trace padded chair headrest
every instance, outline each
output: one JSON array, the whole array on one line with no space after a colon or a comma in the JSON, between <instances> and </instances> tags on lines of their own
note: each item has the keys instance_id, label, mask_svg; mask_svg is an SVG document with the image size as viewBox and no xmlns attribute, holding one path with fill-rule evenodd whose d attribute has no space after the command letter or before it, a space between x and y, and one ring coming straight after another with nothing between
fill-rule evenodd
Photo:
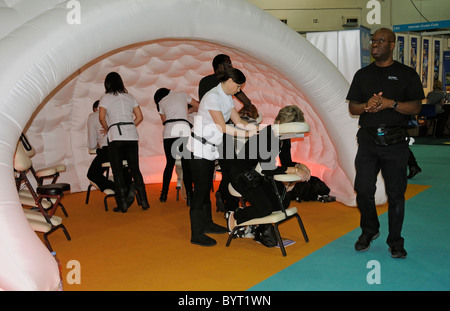
<instances>
[{"instance_id":1,"label":"padded chair headrest","mask_svg":"<svg viewBox=\"0 0 450 311\"><path fill-rule=\"evenodd\" d=\"M30 144L28 139L25 134L22 133L21 138L20 136L20 141L22 142L24 149L25 152L28 157L32 158L36 153L36 152L32 145Z\"/></svg>"},{"instance_id":2,"label":"padded chair headrest","mask_svg":"<svg viewBox=\"0 0 450 311\"><path fill-rule=\"evenodd\" d=\"M18 171L25 171L29 169L32 165L32 163L30 157L28 156L26 151L21 141L19 141L17 145L16 150L14 157L14 161L13 166L14 164L14 169Z\"/></svg>"},{"instance_id":3,"label":"padded chair headrest","mask_svg":"<svg viewBox=\"0 0 450 311\"><path fill-rule=\"evenodd\" d=\"M277 135L294 134L298 134L305 133L309 132L310 128L308 123L304 122L289 122L291 123L274 124L273 127L274 131Z\"/></svg>"}]
</instances>

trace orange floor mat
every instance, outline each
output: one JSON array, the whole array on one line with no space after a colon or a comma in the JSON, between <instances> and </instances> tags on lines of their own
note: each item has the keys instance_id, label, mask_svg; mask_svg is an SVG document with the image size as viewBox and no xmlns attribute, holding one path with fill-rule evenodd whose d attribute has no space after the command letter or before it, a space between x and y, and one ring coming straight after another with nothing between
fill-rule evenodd
<instances>
[{"instance_id":1,"label":"orange floor mat","mask_svg":"<svg viewBox=\"0 0 450 311\"><path fill-rule=\"evenodd\" d=\"M129 291L224 291L245 290L278 272L359 226L359 213L356 207L349 207L337 202L326 203L314 202L291 203L298 208L311 242L305 243L297 222L293 219L280 226L281 236L297 242L286 248L287 256L283 257L279 248L267 248L250 239L234 239L229 248L225 246L228 234L209 235L217 240L217 245L213 247L203 247L190 244L190 232L189 209L182 197L178 202L173 184L167 203L160 203L158 199L161 184L146 185L151 209L144 211L134 203L126 214L112 212L113 198L110 202L110 212L105 212L103 205L104 195L97 191L91 192L90 202L86 206L85 201L86 192L65 195L62 201L70 216L66 218L58 211L72 238L71 242L66 240L61 230L52 234L49 239L61 262L65 291L108 291L112 290ZM427 186L409 185L406 195L409 198L424 190ZM225 220L222 213L212 211L215 222L225 226ZM74 267L66 264L73 259L79 264L79 280L74 277ZM386 205L378 207L380 214L386 211ZM214 206L214 193L210 196Z\"/></svg>"}]
</instances>

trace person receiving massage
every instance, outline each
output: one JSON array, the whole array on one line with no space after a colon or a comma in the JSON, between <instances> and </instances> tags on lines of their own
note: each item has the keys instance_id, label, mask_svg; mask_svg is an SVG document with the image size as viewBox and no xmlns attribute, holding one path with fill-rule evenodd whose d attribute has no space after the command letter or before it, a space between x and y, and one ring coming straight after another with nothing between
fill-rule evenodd
<instances>
[{"instance_id":1,"label":"person receiving massage","mask_svg":"<svg viewBox=\"0 0 450 311\"><path fill-rule=\"evenodd\" d=\"M232 166L231 175L231 183L234 189L239 192L250 205L242 208L238 208L233 212L228 212L226 216L228 220L228 228L231 232L235 226L255 218L259 218L267 216L279 209L279 205L278 198L273 188L271 183L255 170L259 162L262 169L261 173L267 176L271 176L279 174L295 174L299 176L302 181L307 181L311 178L311 173L308 167L303 164L290 162L286 165L284 159L290 159L290 157L280 156L281 166L277 166L275 161L283 141L277 138L278 124L294 122L304 122L304 116L299 106L291 105L281 109L276 117L274 126L268 126L263 129L260 129L259 134L249 138L245 145L238 154ZM285 184L277 181L276 183L280 194L285 186L287 191L292 189L295 183ZM283 201L283 206L288 207L291 200L286 196Z\"/></svg>"}]
</instances>

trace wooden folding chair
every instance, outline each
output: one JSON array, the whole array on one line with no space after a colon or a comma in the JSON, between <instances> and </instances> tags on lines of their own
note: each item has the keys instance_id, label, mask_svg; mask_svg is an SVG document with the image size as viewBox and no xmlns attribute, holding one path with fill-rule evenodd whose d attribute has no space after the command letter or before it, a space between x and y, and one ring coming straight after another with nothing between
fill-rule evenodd
<instances>
[{"instance_id":1,"label":"wooden folding chair","mask_svg":"<svg viewBox=\"0 0 450 311\"><path fill-rule=\"evenodd\" d=\"M37 186L35 191L26 174L31 166L31 159L27 156L23 146L19 141L14 158L14 168L16 172L16 183L20 200L22 205L29 206L33 208L37 208L37 211L24 208L24 212L32 228L37 232L42 232L44 235L44 241L48 249L52 252L52 248L48 239L49 235L58 229L62 229L69 242L71 238L66 228L62 223L62 219L54 214L58 206L61 206L60 201L66 191L70 190L70 184L59 183ZM28 189L28 192L20 191L19 190L23 182Z\"/></svg>"},{"instance_id":2,"label":"wooden folding chair","mask_svg":"<svg viewBox=\"0 0 450 311\"><path fill-rule=\"evenodd\" d=\"M227 248L229 246L234 237L236 232L243 227L266 224L273 224L274 226L276 237L283 256L286 256L286 253L282 238L279 229L279 225L293 218L296 218L304 238L306 242L310 242L301 218L296 207L292 207L285 209L283 205L283 201L286 194L286 189L280 194L276 185L276 181L287 183L302 181L298 175L290 174L278 174L280 175L267 176L270 180L273 190L277 197L277 202L279 205L279 211L276 211L269 215L264 217L249 220L234 227L230 234L226 244ZM291 123L280 124L275 126L275 132L280 139L288 139L296 137L303 137L305 133L309 132L309 124L302 122L295 122ZM242 195L229 184L229 190L232 195L239 197L244 207L245 205L245 201ZM258 164L255 170L261 173L261 166Z\"/></svg>"},{"instance_id":3,"label":"wooden folding chair","mask_svg":"<svg viewBox=\"0 0 450 311\"><path fill-rule=\"evenodd\" d=\"M55 166L38 169L36 170L31 163L29 170L33 175L38 185L42 185L45 179L51 179L51 184L55 184L60 175L60 173L66 171L66 166L63 164L55 165ZM20 140L24 148L26 154L30 159L37 153L33 147L29 142L26 136L22 133L20 137Z\"/></svg>"},{"instance_id":4,"label":"wooden folding chair","mask_svg":"<svg viewBox=\"0 0 450 311\"><path fill-rule=\"evenodd\" d=\"M252 219L235 226L229 235L226 245L228 248L235 235L235 233L243 227L267 224L273 224L275 230L277 241L283 256L286 256L286 252L282 238L279 229L279 225L295 217L296 218L304 238L306 242L310 242L301 218L296 207L290 207L285 209L282 202L286 193L285 191L281 194L280 194L276 185L275 181L290 182L300 181L300 178L296 175L284 174L282 175L277 175L268 177L271 181L274 192L276 193L280 209L281 210L273 212L269 215L264 217ZM242 195L233 188L231 184L229 184L229 189L231 194L239 198L243 201Z\"/></svg>"}]
</instances>

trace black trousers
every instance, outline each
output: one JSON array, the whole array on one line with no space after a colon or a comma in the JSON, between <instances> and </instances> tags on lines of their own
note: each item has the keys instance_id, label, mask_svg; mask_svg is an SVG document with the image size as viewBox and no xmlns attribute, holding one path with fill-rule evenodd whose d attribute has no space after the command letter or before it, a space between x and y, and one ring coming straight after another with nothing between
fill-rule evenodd
<instances>
[{"instance_id":1,"label":"black trousers","mask_svg":"<svg viewBox=\"0 0 450 311\"><path fill-rule=\"evenodd\" d=\"M358 207L361 213L360 225L362 229L362 233L368 236L372 236L378 232L380 226L376 209L375 198L377 175L381 171L385 184L385 188L388 200L388 212L389 234L387 238L387 244L390 246L403 246L404 240L401 235L404 217L405 203L405 199L404 195L407 185L407 166L409 155L409 150L408 142L404 142L389 146L379 146L369 142L359 143L359 145L355 160L356 173L355 182L356 199Z\"/></svg>"},{"instance_id":2,"label":"black trousers","mask_svg":"<svg viewBox=\"0 0 450 311\"><path fill-rule=\"evenodd\" d=\"M409 167L417 165L417 161L413 153L409 147L408 150L409 148L409 152L408 165L407 163L408 167Z\"/></svg>"},{"instance_id":3,"label":"black trousers","mask_svg":"<svg viewBox=\"0 0 450 311\"><path fill-rule=\"evenodd\" d=\"M250 205L243 208L238 208L234 214L235 219L237 224L240 224L249 220L270 215L272 212L280 210L280 202L274 190L272 183L268 181L266 181L249 191L245 191L245 185L242 185L238 182L233 184L233 186L243 197ZM283 183L279 182L275 182L276 185L280 194L281 195L285 187ZM282 203L285 209L290 205L290 199L286 196Z\"/></svg>"},{"instance_id":4,"label":"black trousers","mask_svg":"<svg viewBox=\"0 0 450 311\"><path fill-rule=\"evenodd\" d=\"M172 138L164 139L163 142L164 149L166 160L166 164L163 175L163 180L162 193L167 194L172 176L176 160L175 156L179 153L181 157L181 161L183 176L183 183L185 187L186 193L192 193L192 181L191 172L189 164L189 160L182 156L182 153L187 143L188 137L182 137L178 138Z\"/></svg>"},{"instance_id":5,"label":"black trousers","mask_svg":"<svg viewBox=\"0 0 450 311\"><path fill-rule=\"evenodd\" d=\"M102 163L109 162L109 158L108 147L104 147L96 149L96 156L92 162L88 170L87 175L88 179L96 184L102 193L106 189L110 189L115 190L115 186L114 182L108 179L104 174L107 168L102 166Z\"/></svg>"},{"instance_id":6,"label":"black trousers","mask_svg":"<svg viewBox=\"0 0 450 311\"><path fill-rule=\"evenodd\" d=\"M123 165L123 160L126 160L128 164L128 170L133 180L136 187L145 186L142 175L140 171L139 164L139 152L138 141L113 141L109 143L109 155L111 167L114 177L114 181L118 189L129 189L130 185L129 181L124 174Z\"/></svg>"},{"instance_id":7,"label":"black trousers","mask_svg":"<svg viewBox=\"0 0 450 311\"><path fill-rule=\"evenodd\" d=\"M190 166L192 174L192 179L194 186L194 192L190 207L190 215L192 235L203 234L205 227L212 223L211 202L210 197L215 166L215 161L194 158L190 160Z\"/></svg>"}]
</instances>

